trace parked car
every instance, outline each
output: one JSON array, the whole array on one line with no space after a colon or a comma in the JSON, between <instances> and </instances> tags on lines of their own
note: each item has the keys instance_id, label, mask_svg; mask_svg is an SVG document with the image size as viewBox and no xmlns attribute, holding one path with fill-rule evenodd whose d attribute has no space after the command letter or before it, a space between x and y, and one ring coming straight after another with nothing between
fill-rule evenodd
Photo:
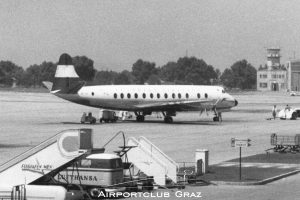
<instances>
[{"instance_id":1,"label":"parked car","mask_svg":"<svg viewBox=\"0 0 300 200\"><path fill-rule=\"evenodd\" d=\"M284 108L286 109L281 109L283 110L279 111L278 116L280 119L285 119L296 120L299 116L300 118L300 108L293 108L295 109L291 108Z\"/></svg>"},{"instance_id":2,"label":"parked car","mask_svg":"<svg viewBox=\"0 0 300 200\"><path fill-rule=\"evenodd\" d=\"M85 112L84 112L81 118L81 121L80 121L82 124L85 123L95 124L96 122L96 118L92 116L92 114L90 111L87 116Z\"/></svg>"},{"instance_id":3,"label":"parked car","mask_svg":"<svg viewBox=\"0 0 300 200\"><path fill-rule=\"evenodd\" d=\"M290 94L290 96L296 96L298 94L294 91L291 91Z\"/></svg>"},{"instance_id":4,"label":"parked car","mask_svg":"<svg viewBox=\"0 0 300 200\"><path fill-rule=\"evenodd\" d=\"M107 110L103 110L101 111L100 112L100 123L105 122L105 123L112 122L116 122L118 119L118 117L117 117L115 112L113 111Z\"/></svg>"}]
</instances>

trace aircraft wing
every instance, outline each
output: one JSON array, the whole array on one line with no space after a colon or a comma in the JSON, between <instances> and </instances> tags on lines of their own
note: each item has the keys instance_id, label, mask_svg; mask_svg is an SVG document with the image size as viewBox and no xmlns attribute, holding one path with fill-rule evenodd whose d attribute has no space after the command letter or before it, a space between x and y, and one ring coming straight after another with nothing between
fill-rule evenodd
<instances>
[{"instance_id":1,"label":"aircraft wing","mask_svg":"<svg viewBox=\"0 0 300 200\"><path fill-rule=\"evenodd\" d=\"M204 100L195 100L191 101L187 100L181 101L172 101L164 102L150 103L137 105L136 108L140 109L141 110L162 111L167 110L174 110L181 111L188 110L191 108L196 107L206 109L212 109L215 105L217 103L216 100L212 100L206 99Z\"/></svg>"}]
</instances>

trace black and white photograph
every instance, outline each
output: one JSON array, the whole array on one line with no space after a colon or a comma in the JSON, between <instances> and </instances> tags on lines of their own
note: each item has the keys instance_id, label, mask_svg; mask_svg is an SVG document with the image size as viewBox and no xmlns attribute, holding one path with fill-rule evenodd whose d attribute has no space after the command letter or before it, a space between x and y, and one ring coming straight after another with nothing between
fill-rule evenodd
<instances>
[{"instance_id":1,"label":"black and white photograph","mask_svg":"<svg viewBox=\"0 0 300 200\"><path fill-rule=\"evenodd\" d=\"M49 1L31 0L0 0L0 200L39 200L156 199L251 200L294 200L300 197L300 4L298 0L226 0L53 0Z\"/></svg>"}]
</instances>

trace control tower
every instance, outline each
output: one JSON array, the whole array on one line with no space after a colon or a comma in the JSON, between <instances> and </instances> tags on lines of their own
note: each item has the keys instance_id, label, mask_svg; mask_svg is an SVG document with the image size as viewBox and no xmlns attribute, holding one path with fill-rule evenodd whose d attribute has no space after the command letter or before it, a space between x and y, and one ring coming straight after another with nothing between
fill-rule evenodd
<instances>
[{"instance_id":1,"label":"control tower","mask_svg":"<svg viewBox=\"0 0 300 200\"><path fill-rule=\"evenodd\" d=\"M280 48L276 48L275 47L271 48L267 48L267 64L268 70L272 70L275 67L279 67L280 65Z\"/></svg>"}]
</instances>

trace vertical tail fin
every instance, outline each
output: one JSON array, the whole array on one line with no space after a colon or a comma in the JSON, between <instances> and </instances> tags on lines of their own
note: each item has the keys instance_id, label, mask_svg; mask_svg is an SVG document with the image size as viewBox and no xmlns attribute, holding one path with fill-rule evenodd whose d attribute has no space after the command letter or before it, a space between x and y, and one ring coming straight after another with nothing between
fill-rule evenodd
<instances>
[{"instance_id":1,"label":"vertical tail fin","mask_svg":"<svg viewBox=\"0 0 300 200\"><path fill-rule=\"evenodd\" d=\"M63 93L72 94L77 93L77 92L85 83L79 77L75 70L72 60L71 56L65 53L60 56L55 75L54 82L52 88L51 93Z\"/></svg>"}]
</instances>

